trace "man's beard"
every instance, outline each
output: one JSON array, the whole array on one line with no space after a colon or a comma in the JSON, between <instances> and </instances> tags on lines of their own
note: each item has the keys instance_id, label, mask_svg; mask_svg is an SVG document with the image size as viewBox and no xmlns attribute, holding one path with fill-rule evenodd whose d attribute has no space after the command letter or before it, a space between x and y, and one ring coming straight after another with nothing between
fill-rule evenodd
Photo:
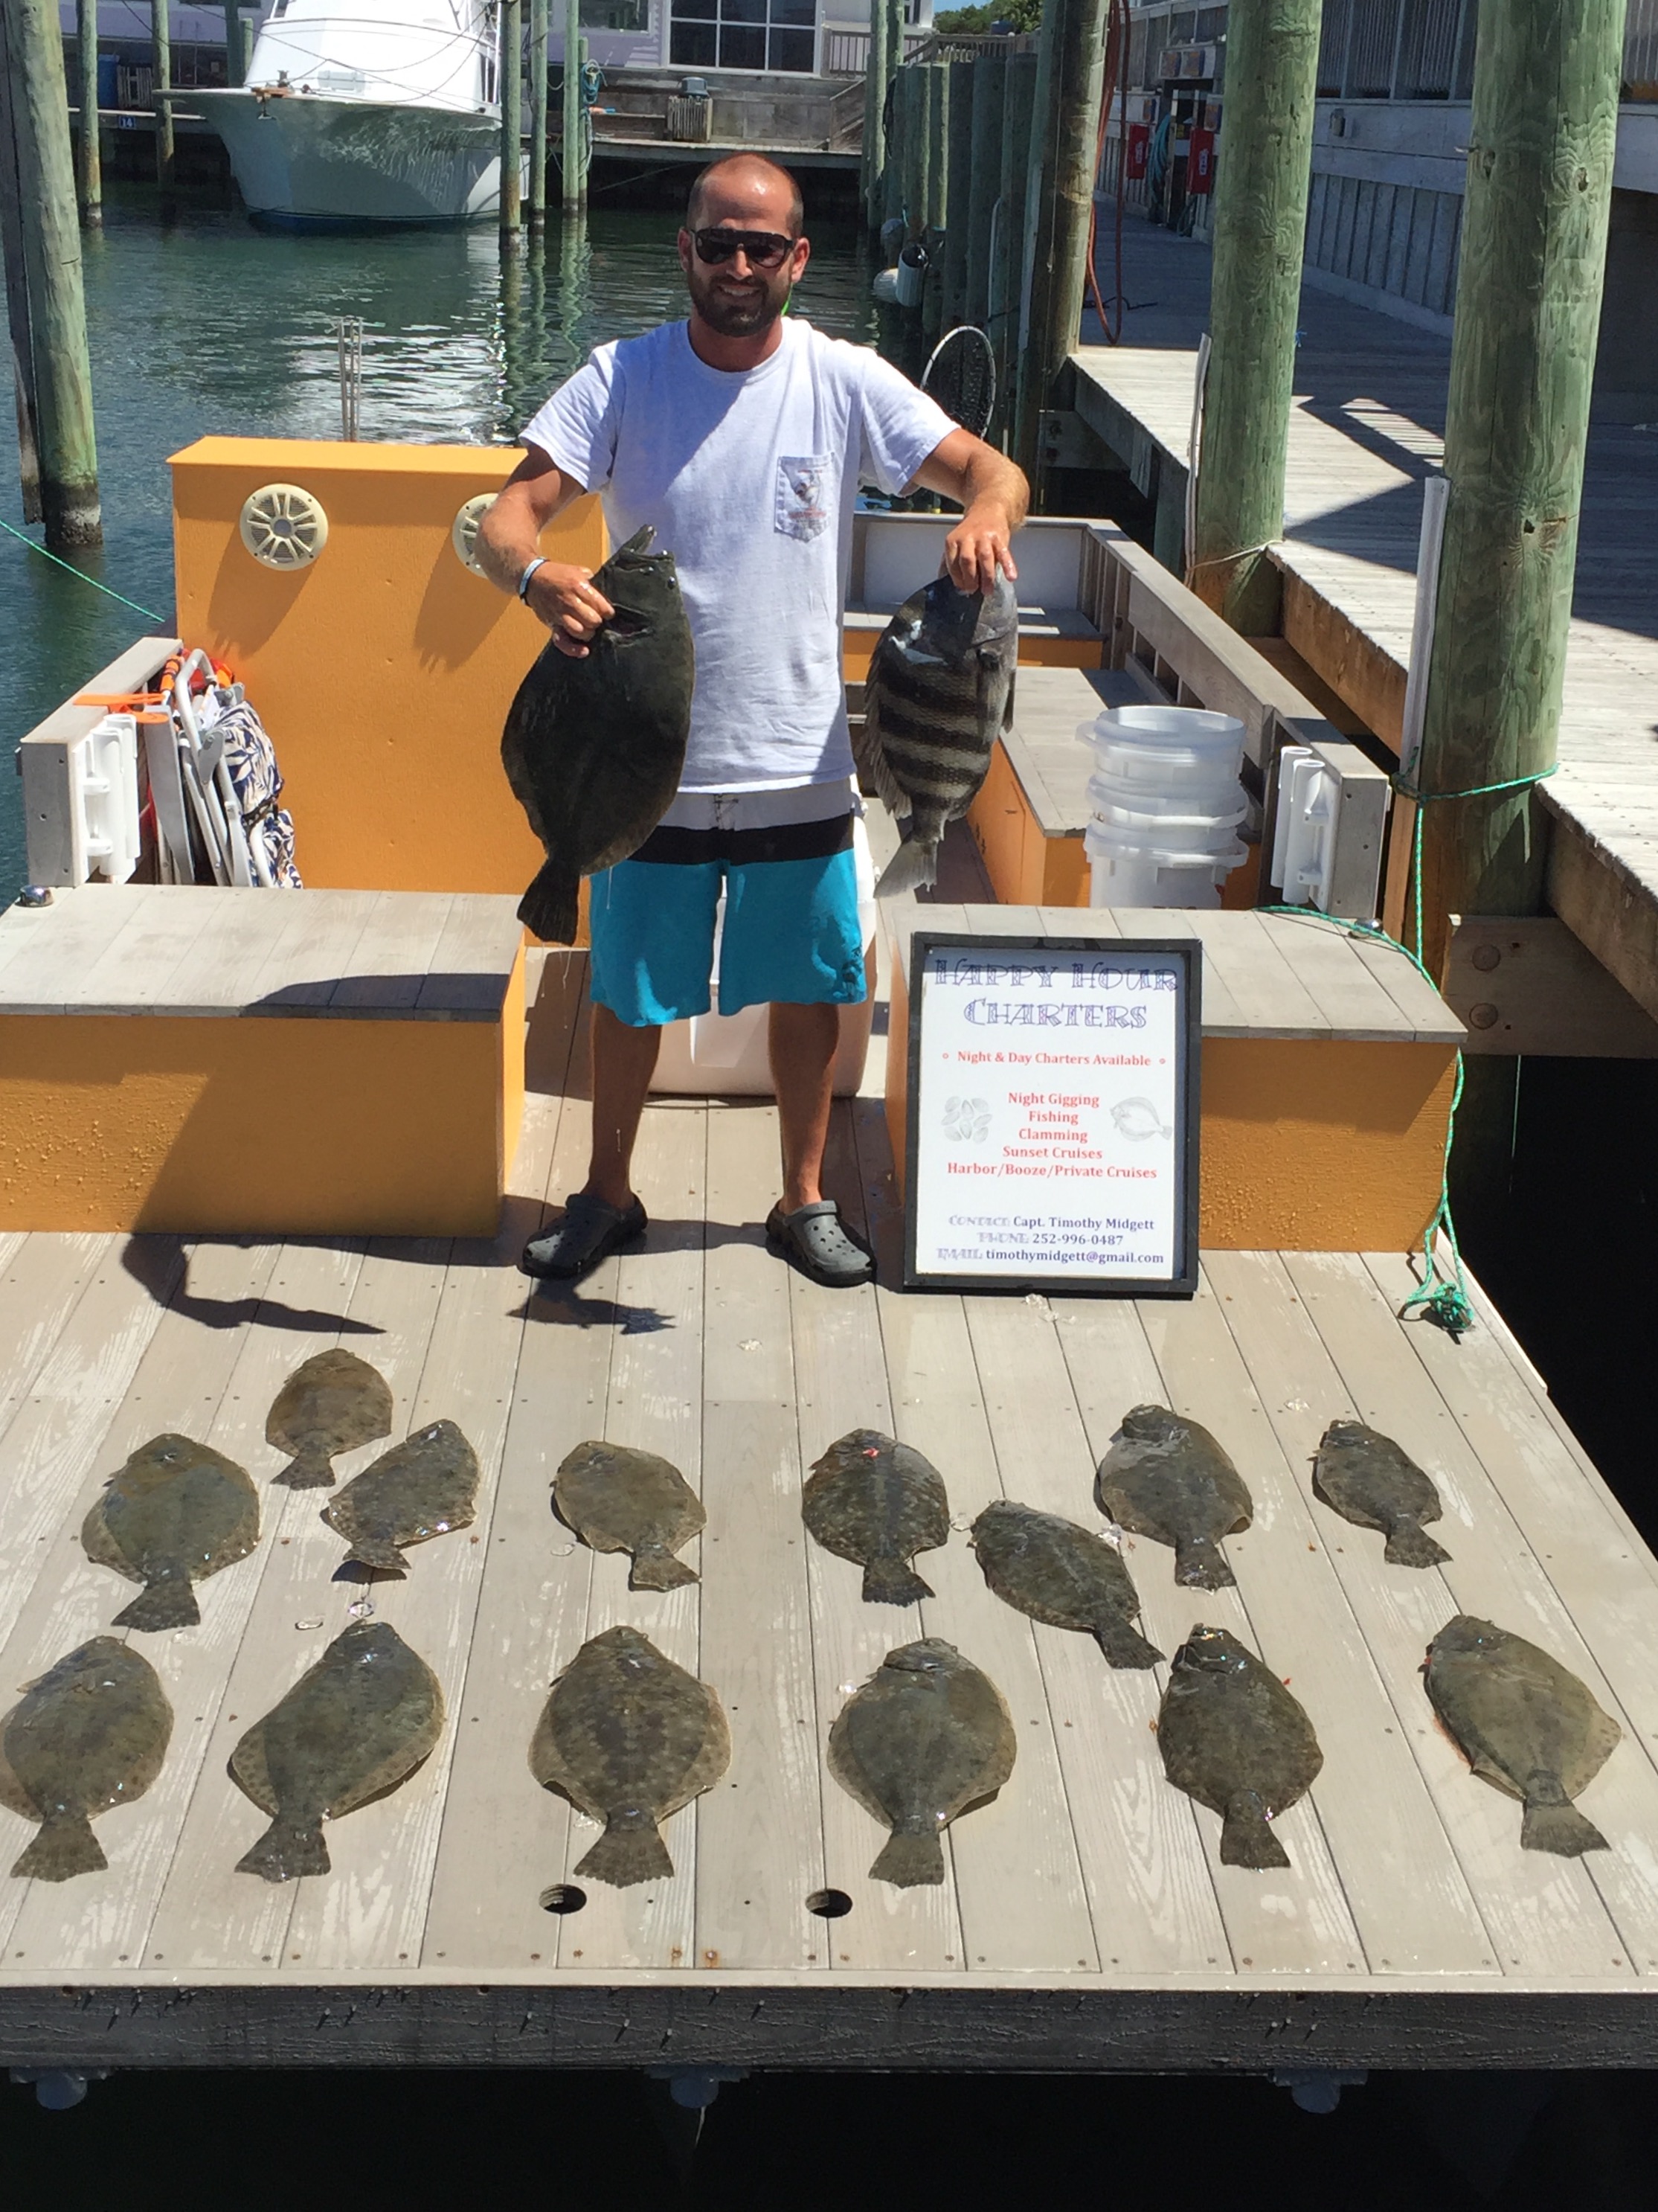
<instances>
[{"instance_id":1,"label":"man's beard","mask_svg":"<svg viewBox=\"0 0 1658 2212\"><path fill-rule=\"evenodd\" d=\"M761 286L740 299L722 298L711 281L691 283L692 301L703 319L718 335L736 339L762 335L780 316L787 296L787 287L780 288L775 297L771 285Z\"/></svg>"}]
</instances>

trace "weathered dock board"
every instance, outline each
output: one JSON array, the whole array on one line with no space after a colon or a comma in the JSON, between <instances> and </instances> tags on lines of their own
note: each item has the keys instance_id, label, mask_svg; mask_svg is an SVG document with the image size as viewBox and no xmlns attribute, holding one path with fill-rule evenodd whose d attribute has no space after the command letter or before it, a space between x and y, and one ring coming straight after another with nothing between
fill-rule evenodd
<instances>
[{"instance_id":1,"label":"weathered dock board","mask_svg":"<svg viewBox=\"0 0 1658 2212\"><path fill-rule=\"evenodd\" d=\"M493 1242L213 1241L35 1235L0 1238L0 1679L16 1686L108 1621L128 1592L79 1550L84 1511L132 1445L169 1426L202 1437L254 1474L265 1512L258 1549L200 1587L201 1626L143 1640L177 1715L168 1764L148 1796L99 1820L110 1871L56 1887L0 1877L0 2063L67 2065L410 2063L1126 2069L1653 2063L1658 2052L1658 1570L1493 1316L1461 1344L1394 1316L1410 1274L1392 1255L1216 1253L1190 1305L819 1291L766 1253L759 1224L776 1191L772 1107L663 1101L647 1109L639 1170L652 1231L571 1296L536 1295L512 1264L523 1238L583 1173L587 1125L579 955L549 959L532 1033L532 1090L501 1232ZM1177 1589L1162 1547L1132 1547L1147 1633L1168 1653L1201 1616L1237 1627L1290 1681L1319 1729L1327 1764L1309 1797L1283 1819L1288 1872L1253 1875L1218 1863L1218 1822L1164 1783L1153 1729L1162 1674L1111 1674L1089 1639L1029 1624L986 1589L963 1530L985 1501L1005 1494L1090 1522L1093 1464L1126 1407L1153 1397L1192 1413L1226 1440L1257 1501L1254 1528L1228 1543L1238 1589L1209 1596ZM225 1771L235 1740L341 1630L364 1586L333 1579L342 1553L311 1494L273 1489L265 1410L293 1364L337 1342L381 1366L405 1427L448 1415L472 1437L485 1476L477 1522L365 1593L440 1676L450 1719L438 1751L404 1789L330 1827L332 1875L273 1888L233 1870L263 1821ZM722 1783L668 1824L674 1878L549 1911L595 1831L532 1781L525 1752L547 1684L589 1634L626 1619L717 1687L731 1714L735 1756ZM920 1632L947 1636L1000 1683L1018 1727L1019 1765L999 1798L950 1830L944 1887L900 1893L867 1878L880 1832L824 1770L829 1725L887 1648ZM1612 1848L1577 1863L1521 1852L1517 1806L1474 1781L1431 1717L1417 1671L1429 1636L1461 1608L1487 1613L1558 1651L1619 1719L1626 1739L1582 1801ZM924 1567L938 1595L912 1613L863 1606L855 1569L811 1545L798 1515L804 1467L857 1423L891 1427L944 1471L956 1525ZM583 1550L549 1510L550 1475L573 1444L601 1434L666 1453L708 1504L696 1587L629 1594L624 1559ZM1312 1498L1309 1458L1327 1419L1355 1413L1396 1435L1440 1484L1449 1565L1403 1571ZM836 1108L832 1184L896 1278L891 1164L877 1099ZM29 1832L0 1812L0 1868ZM809 1909L827 1887L852 1903L832 1920Z\"/></svg>"}]
</instances>

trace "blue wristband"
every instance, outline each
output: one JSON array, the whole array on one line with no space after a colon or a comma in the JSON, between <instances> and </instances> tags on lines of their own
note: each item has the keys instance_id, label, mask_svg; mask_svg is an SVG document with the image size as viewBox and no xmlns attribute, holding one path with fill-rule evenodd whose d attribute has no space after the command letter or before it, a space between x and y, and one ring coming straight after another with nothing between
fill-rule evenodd
<instances>
[{"instance_id":1,"label":"blue wristband","mask_svg":"<svg viewBox=\"0 0 1658 2212\"><path fill-rule=\"evenodd\" d=\"M521 602L527 604L527 592L530 583L539 568L546 564L546 556L537 556L528 562L521 572L517 584L517 595Z\"/></svg>"}]
</instances>

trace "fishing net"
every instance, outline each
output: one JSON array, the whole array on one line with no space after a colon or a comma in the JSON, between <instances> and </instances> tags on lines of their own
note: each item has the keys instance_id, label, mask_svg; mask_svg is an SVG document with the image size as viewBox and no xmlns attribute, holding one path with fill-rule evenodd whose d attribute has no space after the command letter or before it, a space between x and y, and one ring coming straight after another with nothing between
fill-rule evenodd
<instances>
[{"instance_id":1,"label":"fishing net","mask_svg":"<svg viewBox=\"0 0 1658 2212\"><path fill-rule=\"evenodd\" d=\"M920 386L955 422L981 438L987 434L995 409L996 380L993 350L984 331L975 326L963 325L947 333L934 349L922 374Z\"/></svg>"}]
</instances>

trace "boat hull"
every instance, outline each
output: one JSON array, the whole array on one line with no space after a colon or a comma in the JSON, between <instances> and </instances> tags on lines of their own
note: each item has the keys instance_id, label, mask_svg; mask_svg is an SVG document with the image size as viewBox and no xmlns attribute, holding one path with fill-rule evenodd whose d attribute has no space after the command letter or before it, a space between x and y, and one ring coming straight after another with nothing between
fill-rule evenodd
<instances>
[{"instance_id":1,"label":"boat hull","mask_svg":"<svg viewBox=\"0 0 1658 2212\"><path fill-rule=\"evenodd\" d=\"M500 124L486 113L331 98L298 93L264 94L238 88L192 94L192 100L224 143L239 188L255 222L262 227L297 231L440 226L486 220L499 212Z\"/></svg>"}]
</instances>

